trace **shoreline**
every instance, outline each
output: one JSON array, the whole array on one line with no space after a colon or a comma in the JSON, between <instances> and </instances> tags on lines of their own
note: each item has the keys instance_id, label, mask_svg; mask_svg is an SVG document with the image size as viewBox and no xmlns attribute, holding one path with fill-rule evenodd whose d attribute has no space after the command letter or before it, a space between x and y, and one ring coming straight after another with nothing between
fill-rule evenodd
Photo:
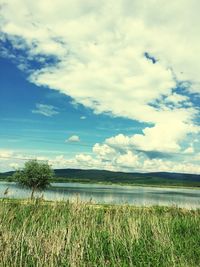
<instances>
[{"instance_id":1,"label":"shoreline","mask_svg":"<svg viewBox=\"0 0 200 267\"><path fill-rule=\"evenodd\" d=\"M125 183L119 182L115 182L117 183L102 181L104 182L98 181L90 181L78 180L78 178L76 182L76 180L67 180L66 178L66 181L62 179L63 180L59 180L53 180L49 182L52 183L71 183L88 184L95 185L93 184L102 185L117 185L122 186L141 187L148 187L159 188L163 188L182 189L189 189L200 190L200 184L197 186L190 185L192 186L186 185L182 185L176 184L172 185L168 184L151 184L129 183L123 182ZM9 183L16 182L11 180L5 179L0 179L0 182L5 182Z\"/></svg>"},{"instance_id":2,"label":"shoreline","mask_svg":"<svg viewBox=\"0 0 200 267\"><path fill-rule=\"evenodd\" d=\"M178 184L173 185L155 184L145 184L129 183L115 182L117 183L109 182L93 181L69 180L63 181L65 180L58 180L60 179L56 180L50 181L50 183L64 183L62 184L69 183L73 183L93 185L111 185L116 186L114 185L123 186L140 187L144 187L161 188L180 189L189 189L200 190L200 185L198 186L176 185ZM0 182L5 182L10 183L15 182L17 181L13 181L6 179L0 179ZM64 186L63 186L63 188L68 188ZM55 187L58 188L62 188L60 187Z\"/></svg>"},{"instance_id":3,"label":"shoreline","mask_svg":"<svg viewBox=\"0 0 200 267\"><path fill-rule=\"evenodd\" d=\"M53 206L58 205L68 205L75 206L80 205L86 208L103 209L107 210L108 209L112 210L113 209L129 208L129 209L133 211L136 210L149 210L147 211L154 210L159 210L166 211L177 210L189 212L198 211L200 212L200 208L192 208L180 207L176 205L168 205L170 206L164 205L136 205L125 203L117 204L99 203L95 203L91 201L83 201L79 199L69 200L48 200L43 198L37 197L33 199L29 198L1 198L0 196L0 204L12 204L33 205L49 205Z\"/></svg>"}]
</instances>

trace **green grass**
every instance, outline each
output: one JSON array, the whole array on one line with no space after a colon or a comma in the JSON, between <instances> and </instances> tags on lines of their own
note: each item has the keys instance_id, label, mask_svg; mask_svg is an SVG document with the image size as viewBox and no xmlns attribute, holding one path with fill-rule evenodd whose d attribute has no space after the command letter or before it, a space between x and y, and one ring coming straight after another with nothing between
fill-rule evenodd
<instances>
[{"instance_id":1,"label":"green grass","mask_svg":"<svg viewBox=\"0 0 200 267\"><path fill-rule=\"evenodd\" d=\"M164 188L172 188L177 189L175 188L182 189L191 189L200 190L200 186L196 184L188 183L189 184L179 183L171 183L162 184L144 183L141 182L141 183L117 182L105 182L86 180L81 180L65 179L62 179L58 180L51 180L50 183L63 183L62 187L63 191L65 188L69 188L69 187L64 185L64 183L77 183L89 185L91 184L106 185L118 185L122 186L143 187ZM54 186L50 186L51 190L56 190L61 188L60 186L52 185Z\"/></svg>"},{"instance_id":2,"label":"green grass","mask_svg":"<svg viewBox=\"0 0 200 267\"><path fill-rule=\"evenodd\" d=\"M200 182L191 181L183 180L171 179L163 178L161 179L157 177L141 178L142 177L131 179L124 179L123 176L119 179L120 178L112 179L106 179L108 178L103 179L99 179L95 177L93 178L73 178L61 177L57 177L51 180L51 182L59 182L63 183L72 182L91 184L97 183L98 184L106 184L113 185L111 184L123 185L142 186L163 187L169 187L190 188L196 188L196 189L200 188Z\"/></svg>"},{"instance_id":3,"label":"green grass","mask_svg":"<svg viewBox=\"0 0 200 267\"><path fill-rule=\"evenodd\" d=\"M78 201L76 203L62 202L29 201L7 200L1 200L0 205L0 266L4 267L25 266L32 267L53 266L76 266L80 267L107 266L119 267L132 266L150 266L155 267L170 266L182 266L195 267L200 266L200 210L189 210L179 209L175 207L169 208L162 207L142 208L138 208L126 205L122 206L109 206L85 204Z\"/></svg>"}]
</instances>

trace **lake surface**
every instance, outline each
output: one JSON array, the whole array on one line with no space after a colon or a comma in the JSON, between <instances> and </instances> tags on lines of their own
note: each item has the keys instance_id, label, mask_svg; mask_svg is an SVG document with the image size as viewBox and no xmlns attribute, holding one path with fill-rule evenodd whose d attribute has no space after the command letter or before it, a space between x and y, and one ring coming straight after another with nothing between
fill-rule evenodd
<instances>
[{"instance_id":1,"label":"lake surface","mask_svg":"<svg viewBox=\"0 0 200 267\"><path fill-rule=\"evenodd\" d=\"M45 192L36 193L35 195L39 197L43 195L44 199L49 200L75 200L79 199L86 202L91 201L94 203L119 204L124 204L126 203L134 205L141 206L162 205L169 206L175 205L179 207L191 208L193 209L200 208L200 190L196 189L167 188L144 187L134 186L107 185L95 184L67 183L51 183L52 188L47 189ZM19 199L29 198L31 194L30 190L19 187L16 183L6 182L0 182L0 198L4 197L9 198L21 198ZM8 192L5 197L4 193L8 187Z\"/></svg>"}]
</instances>

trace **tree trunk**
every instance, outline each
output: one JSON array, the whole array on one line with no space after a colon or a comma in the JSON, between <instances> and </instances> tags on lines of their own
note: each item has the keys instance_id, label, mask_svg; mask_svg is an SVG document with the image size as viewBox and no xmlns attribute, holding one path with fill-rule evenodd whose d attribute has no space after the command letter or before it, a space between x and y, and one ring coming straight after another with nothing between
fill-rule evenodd
<instances>
[{"instance_id":1,"label":"tree trunk","mask_svg":"<svg viewBox=\"0 0 200 267\"><path fill-rule=\"evenodd\" d=\"M34 199L34 193L36 188L34 186L32 189L31 196L31 200Z\"/></svg>"}]
</instances>

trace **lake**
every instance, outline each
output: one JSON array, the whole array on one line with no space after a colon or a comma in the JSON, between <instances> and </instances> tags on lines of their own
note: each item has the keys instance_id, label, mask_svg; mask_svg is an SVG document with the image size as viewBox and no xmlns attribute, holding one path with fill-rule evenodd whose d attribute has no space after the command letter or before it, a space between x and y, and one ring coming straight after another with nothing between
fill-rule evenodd
<instances>
[{"instance_id":1,"label":"lake","mask_svg":"<svg viewBox=\"0 0 200 267\"><path fill-rule=\"evenodd\" d=\"M91 201L94 203L117 204L123 204L127 203L133 205L142 206L161 205L170 206L175 205L179 207L191 208L193 209L200 208L200 190L196 189L168 188L145 187L133 186L110 185L96 184L67 183L52 183L50 188L49 188L44 192L38 192L34 195L39 196L43 195L44 199L49 200L71 200L71 201L79 199L86 202ZM4 194L5 191L8 187L8 194L5 196L8 198L18 198L22 199L30 197L31 191L20 187L14 182L0 182L0 198L5 197Z\"/></svg>"}]
</instances>

